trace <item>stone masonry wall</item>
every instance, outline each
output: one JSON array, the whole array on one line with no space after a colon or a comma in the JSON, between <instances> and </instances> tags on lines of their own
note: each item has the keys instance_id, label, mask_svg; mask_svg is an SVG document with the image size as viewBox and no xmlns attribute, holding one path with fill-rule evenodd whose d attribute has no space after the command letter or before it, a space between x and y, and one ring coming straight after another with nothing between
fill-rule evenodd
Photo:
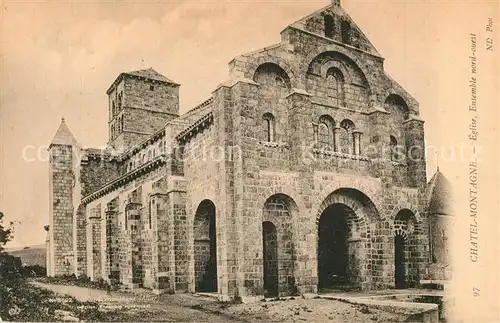
<instances>
[{"instance_id":1,"label":"stone masonry wall","mask_svg":"<svg viewBox=\"0 0 500 323\"><path fill-rule=\"evenodd\" d=\"M80 174L79 181L81 185L81 195L85 196L95 191L110 182L119 177L120 173L119 163L115 161L109 161L103 158L96 156L89 156L83 155L80 168Z\"/></svg>"}]
</instances>

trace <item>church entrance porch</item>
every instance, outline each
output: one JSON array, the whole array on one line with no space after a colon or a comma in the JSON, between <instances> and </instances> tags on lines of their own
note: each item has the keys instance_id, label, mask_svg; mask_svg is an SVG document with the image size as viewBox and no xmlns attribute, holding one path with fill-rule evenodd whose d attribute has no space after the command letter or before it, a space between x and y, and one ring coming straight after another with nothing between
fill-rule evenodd
<instances>
[{"instance_id":1,"label":"church entrance porch","mask_svg":"<svg viewBox=\"0 0 500 323\"><path fill-rule=\"evenodd\" d=\"M318 292L326 292L336 290L352 290L361 289L366 290L371 288L373 271L373 259L372 254L373 250L370 224L379 220L379 214L374 204L364 193L352 188L340 188L326 197L321 204L317 216L317 262Z\"/></svg>"},{"instance_id":2,"label":"church entrance porch","mask_svg":"<svg viewBox=\"0 0 500 323\"><path fill-rule=\"evenodd\" d=\"M356 266L356 247L355 242L350 238L352 234L352 226L351 222L353 210L346 206L341 204L333 204L324 211L320 218L318 229L318 278L320 291L337 288L347 288L352 287L358 279L359 272Z\"/></svg>"}]
</instances>

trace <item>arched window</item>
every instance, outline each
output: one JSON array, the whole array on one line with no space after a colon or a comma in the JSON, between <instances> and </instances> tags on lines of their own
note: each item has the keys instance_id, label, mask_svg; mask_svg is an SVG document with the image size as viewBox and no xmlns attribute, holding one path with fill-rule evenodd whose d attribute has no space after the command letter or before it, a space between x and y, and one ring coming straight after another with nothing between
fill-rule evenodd
<instances>
[{"instance_id":1,"label":"arched window","mask_svg":"<svg viewBox=\"0 0 500 323\"><path fill-rule=\"evenodd\" d=\"M318 129L318 142L321 148L329 148L330 144L330 130L327 124L322 122L322 123L319 124Z\"/></svg>"},{"instance_id":2,"label":"arched window","mask_svg":"<svg viewBox=\"0 0 500 323\"><path fill-rule=\"evenodd\" d=\"M274 116L270 113L266 113L263 115L264 125L264 137L266 141L270 142L274 142L275 140L275 120Z\"/></svg>"},{"instance_id":3,"label":"arched window","mask_svg":"<svg viewBox=\"0 0 500 323\"><path fill-rule=\"evenodd\" d=\"M327 79L329 91L329 96L333 98L337 99L337 104L340 106L345 106L345 79L343 73L337 67L333 67L327 70Z\"/></svg>"},{"instance_id":4,"label":"arched window","mask_svg":"<svg viewBox=\"0 0 500 323\"><path fill-rule=\"evenodd\" d=\"M353 132L355 129L354 123L350 120L346 119L341 122L339 132L339 138L340 144L339 142L340 151L343 153L349 154L353 154L355 150Z\"/></svg>"},{"instance_id":5,"label":"arched window","mask_svg":"<svg viewBox=\"0 0 500 323\"><path fill-rule=\"evenodd\" d=\"M334 21L332 16L328 15L327 14L324 18L325 36L325 37L330 38L332 38L334 33Z\"/></svg>"},{"instance_id":6,"label":"arched window","mask_svg":"<svg viewBox=\"0 0 500 323\"><path fill-rule=\"evenodd\" d=\"M142 164L146 163L145 162L145 159L146 155L144 154L142 154Z\"/></svg>"},{"instance_id":7,"label":"arched window","mask_svg":"<svg viewBox=\"0 0 500 323\"><path fill-rule=\"evenodd\" d=\"M147 161L149 162L152 158L152 152L150 151L148 151Z\"/></svg>"},{"instance_id":8,"label":"arched window","mask_svg":"<svg viewBox=\"0 0 500 323\"><path fill-rule=\"evenodd\" d=\"M154 148L152 154L153 152L153 160L156 156L156 148Z\"/></svg>"},{"instance_id":9,"label":"arched window","mask_svg":"<svg viewBox=\"0 0 500 323\"><path fill-rule=\"evenodd\" d=\"M129 162L129 170L130 172L133 168L133 162L131 162L133 161Z\"/></svg>"},{"instance_id":10,"label":"arched window","mask_svg":"<svg viewBox=\"0 0 500 323\"><path fill-rule=\"evenodd\" d=\"M320 148L324 149L333 150L334 146L334 138L333 134L334 122L332 118L326 115L320 117L318 126L318 130L317 141Z\"/></svg>"},{"instance_id":11,"label":"arched window","mask_svg":"<svg viewBox=\"0 0 500 323\"><path fill-rule=\"evenodd\" d=\"M121 122L121 131L123 131L123 124L124 126L123 115L120 120Z\"/></svg>"},{"instance_id":12,"label":"arched window","mask_svg":"<svg viewBox=\"0 0 500 323\"><path fill-rule=\"evenodd\" d=\"M342 21L341 26L341 30L342 42L346 44L351 44L351 27L349 22L347 21Z\"/></svg>"},{"instance_id":13,"label":"arched window","mask_svg":"<svg viewBox=\"0 0 500 323\"><path fill-rule=\"evenodd\" d=\"M390 155L391 161L396 161L397 159L397 141L395 137L391 135L390 138Z\"/></svg>"},{"instance_id":14,"label":"arched window","mask_svg":"<svg viewBox=\"0 0 500 323\"><path fill-rule=\"evenodd\" d=\"M400 96L396 94L390 94L386 99L384 103L384 108L392 115L392 118L397 118L398 122L402 122L409 118L410 110L405 100Z\"/></svg>"}]
</instances>

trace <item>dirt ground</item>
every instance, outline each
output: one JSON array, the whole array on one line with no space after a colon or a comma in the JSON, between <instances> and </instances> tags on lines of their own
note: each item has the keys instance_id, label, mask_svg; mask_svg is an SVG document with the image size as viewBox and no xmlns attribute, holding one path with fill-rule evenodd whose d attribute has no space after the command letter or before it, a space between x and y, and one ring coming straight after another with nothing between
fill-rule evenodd
<instances>
[{"instance_id":1,"label":"dirt ground","mask_svg":"<svg viewBox=\"0 0 500 323\"><path fill-rule=\"evenodd\" d=\"M99 302L99 311L108 312L103 317L108 321L134 321L193 322L329 322L401 322L405 320L405 316L382 309L352 304L334 300L320 299L304 299L300 298L283 300L278 300L248 304L221 303L212 298L187 294L163 295L159 297L147 293L137 294L130 294L115 292L109 294L105 291L81 287L49 284L34 282L36 286L48 289L59 294L72 296L80 301L90 302L88 301Z\"/></svg>"},{"instance_id":2,"label":"dirt ground","mask_svg":"<svg viewBox=\"0 0 500 323\"><path fill-rule=\"evenodd\" d=\"M405 320L407 316L394 313L378 308L369 307L364 305L359 305L351 304L335 300L323 299L309 299L295 298L297 299L280 300L247 304L230 305L222 309L222 312L227 315L243 318L250 322L262 321L265 322L401 322Z\"/></svg>"}]
</instances>

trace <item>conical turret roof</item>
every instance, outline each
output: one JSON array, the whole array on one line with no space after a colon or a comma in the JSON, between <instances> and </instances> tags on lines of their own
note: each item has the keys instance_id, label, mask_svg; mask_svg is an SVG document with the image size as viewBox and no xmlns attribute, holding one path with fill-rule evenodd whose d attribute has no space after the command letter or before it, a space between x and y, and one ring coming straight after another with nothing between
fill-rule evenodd
<instances>
[{"instance_id":1,"label":"conical turret roof","mask_svg":"<svg viewBox=\"0 0 500 323\"><path fill-rule=\"evenodd\" d=\"M61 123L55 135L52 140L50 145L73 145L77 144L77 142L72 133L69 129L65 122L64 116L61 120Z\"/></svg>"},{"instance_id":2,"label":"conical turret roof","mask_svg":"<svg viewBox=\"0 0 500 323\"><path fill-rule=\"evenodd\" d=\"M449 181L438 169L429 182L428 186L429 188L429 213L433 214L452 215L452 193L451 184Z\"/></svg>"}]
</instances>

